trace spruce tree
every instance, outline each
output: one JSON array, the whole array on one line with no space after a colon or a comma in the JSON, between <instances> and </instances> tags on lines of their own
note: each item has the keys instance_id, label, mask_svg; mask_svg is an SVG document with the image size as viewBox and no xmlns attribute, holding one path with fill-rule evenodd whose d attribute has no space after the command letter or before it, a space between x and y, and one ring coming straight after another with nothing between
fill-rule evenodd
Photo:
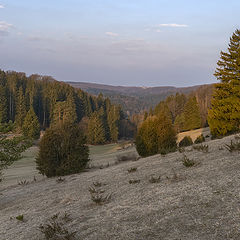
<instances>
[{"instance_id":1,"label":"spruce tree","mask_svg":"<svg viewBox=\"0 0 240 240\"><path fill-rule=\"evenodd\" d=\"M239 130L240 124L240 31L238 28L233 34L230 40L228 51L226 52L221 51L220 55L220 59L217 63L218 67L217 67L214 75L221 82L218 84L216 84L216 88L214 92L213 97L211 102L212 106L208 114L208 121L212 135L216 137L217 136L222 136Z\"/></svg>"},{"instance_id":2,"label":"spruce tree","mask_svg":"<svg viewBox=\"0 0 240 240\"><path fill-rule=\"evenodd\" d=\"M24 119L27 113L26 109L26 105L25 96L24 96L22 87L20 87L18 93L17 101L16 106L17 104L16 109L16 115L15 119L17 127L19 127L21 130L24 120Z\"/></svg>"},{"instance_id":3,"label":"spruce tree","mask_svg":"<svg viewBox=\"0 0 240 240\"><path fill-rule=\"evenodd\" d=\"M40 135L40 127L38 119L32 107L31 107L26 116L23 123L22 129L25 136L35 139L38 139Z\"/></svg>"},{"instance_id":4,"label":"spruce tree","mask_svg":"<svg viewBox=\"0 0 240 240\"><path fill-rule=\"evenodd\" d=\"M0 123L4 123L8 122L8 113L7 109L8 111L7 100L7 94L6 87L2 86L0 86Z\"/></svg>"},{"instance_id":5,"label":"spruce tree","mask_svg":"<svg viewBox=\"0 0 240 240\"><path fill-rule=\"evenodd\" d=\"M91 144L102 144L106 142L106 137L105 130L104 126L103 117L100 112L95 111L91 116L89 120L88 127L88 142Z\"/></svg>"},{"instance_id":6,"label":"spruce tree","mask_svg":"<svg viewBox=\"0 0 240 240\"><path fill-rule=\"evenodd\" d=\"M184 113L183 111L184 117L184 130L191 130L196 129L201 127L201 117L198 103L197 102L195 95L194 97L189 97L189 98L184 108Z\"/></svg>"}]
</instances>

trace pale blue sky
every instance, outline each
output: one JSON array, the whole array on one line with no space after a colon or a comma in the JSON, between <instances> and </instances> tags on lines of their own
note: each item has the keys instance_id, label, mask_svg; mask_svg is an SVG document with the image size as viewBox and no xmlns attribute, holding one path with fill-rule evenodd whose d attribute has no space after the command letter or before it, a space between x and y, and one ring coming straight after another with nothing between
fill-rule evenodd
<instances>
[{"instance_id":1,"label":"pale blue sky","mask_svg":"<svg viewBox=\"0 0 240 240\"><path fill-rule=\"evenodd\" d=\"M79 81L118 85L157 86L186 86L217 82L213 75L219 55L221 50L226 50L231 34L236 28L240 28L240 19L239 14L240 0L129 0L47 0L36 1L32 0L0 0L0 68L4 70L13 70L25 72L29 74L36 73L54 76L57 80L68 81Z\"/></svg>"}]
</instances>

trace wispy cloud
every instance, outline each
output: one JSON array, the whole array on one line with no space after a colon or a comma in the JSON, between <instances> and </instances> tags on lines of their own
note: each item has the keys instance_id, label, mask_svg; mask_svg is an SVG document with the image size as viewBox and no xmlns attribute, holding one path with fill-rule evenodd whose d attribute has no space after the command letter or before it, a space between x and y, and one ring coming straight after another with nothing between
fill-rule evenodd
<instances>
[{"instance_id":1,"label":"wispy cloud","mask_svg":"<svg viewBox=\"0 0 240 240\"><path fill-rule=\"evenodd\" d=\"M112 32L105 32L105 34L112 37L116 37L120 35L119 34Z\"/></svg>"},{"instance_id":2,"label":"wispy cloud","mask_svg":"<svg viewBox=\"0 0 240 240\"><path fill-rule=\"evenodd\" d=\"M1 3L0 5L0 9L1 9L5 8Z\"/></svg>"},{"instance_id":3,"label":"wispy cloud","mask_svg":"<svg viewBox=\"0 0 240 240\"><path fill-rule=\"evenodd\" d=\"M0 36L4 36L8 35L10 29L13 28L13 25L8 23L4 21L0 21Z\"/></svg>"},{"instance_id":4,"label":"wispy cloud","mask_svg":"<svg viewBox=\"0 0 240 240\"><path fill-rule=\"evenodd\" d=\"M188 25L184 24L169 23L165 24L158 24L158 27L188 27Z\"/></svg>"}]
</instances>

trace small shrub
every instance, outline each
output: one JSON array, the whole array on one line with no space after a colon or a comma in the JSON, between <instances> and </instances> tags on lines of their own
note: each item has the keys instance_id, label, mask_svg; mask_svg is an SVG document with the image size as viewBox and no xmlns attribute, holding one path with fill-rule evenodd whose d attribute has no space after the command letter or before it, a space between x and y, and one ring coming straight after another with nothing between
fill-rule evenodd
<instances>
[{"instance_id":1,"label":"small shrub","mask_svg":"<svg viewBox=\"0 0 240 240\"><path fill-rule=\"evenodd\" d=\"M239 141L233 142L233 141L232 139L230 144L225 144L225 148L230 152L236 151L240 151L240 142Z\"/></svg>"},{"instance_id":2,"label":"small shrub","mask_svg":"<svg viewBox=\"0 0 240 240\"><path fill-rule=\"evenodd\" d=\"M195 163L192 159L191 161L189 158L188 159L186 155L184 155L182 161L184 166L187 167L191 167L195 165Z\"/></svg>"},{"instance_id":3,"label":"small shrub","mask_svg":"<svg viewBox=\"0 0 240 240\"><path fill-rule=\"evenodd\" d=\"M93 186L91 186L89 187L89 191L91 198L92 201L99 205L105 203L109 202L111 198L111 194L104 195L102 194L106 191L102 189L99 188L103 185L103 184L99 182L93 182Z\"/></svg>"},{"instance_id":4,"label":"small shrub","mask_svg":"<svg viewBox=\"0 0 240 240\"><path fill-rule=\"evenodd\" d=\"M197 144L201 143L205 141L205 139L202 133L200 136L198 136L194 142L196 144Z\"/></svg>"},{"instance_id":5,"label":"small shrub","mask_svg":"<svg viewBox=\"0 0 240 240\"><path fill-rule=\"evenodd\" d=\"M140 183L140 180L138 179L134 180L129 180L129 184L135 184Z\"/></svg>"},{"instance_id":6,"label":"small shrub","mask_svg":"<svg viewBox=\"0 0 240 240\"><path fill-rule=\"evenodd\" d=\"M65 214L63 217L59 217L59 214L56 214L50 218L47 222L39 227L40 231L44 234L46 240L75 240L76 238L75 239L76 232L71 232L64 226L66 222L70 221L70 218L68 214L66 216L66 211Z\"/></svg>"},{"instance_id":7,"label":"small shrub","mask_svg":"<svg viewBox=\"0 0 240 240\"><path fill-rule=\"evenodd\" d=\"M18 182L18 185L28 185L29 183L30 182L26 180L22 180Z\"/></svg>"},{"instance_id":8,"label":"small shrub","mask_svg":"<svg viewBox=\"0 0 240 240\"><path fill-rule=\"evenodd\" d=\"M122 154L118 154L116 157L118 162L131 161L136 161L138 160L138 156L134 153L124 153Z\"/></svg>"},{"instance_id":9,"label":"small shrub","mask_svg":"<svg viewBox=\"0 0 240 240\"><path fill-rule=\"evenodd\" d=\"M129 174L130 173L135 172L137 171L137 167L133 167L127 170Z\"/></svg>"},{"instance_id":10,"label":"small shrub","mask_svg":"<svg viewBox=\"0 0 240 240\"><path fill-rule=\"evenodd\" d=\"M97 181L92 183L94 184L93 185L96 187L101 187L103 184L101 182Z\"/></svg>"},{"instance_id":11,"label":"small shrub","mask_svg":"<svg viewBox=\"0 0 240 240\"><path fill-rule=\"evenodd\" d=\"M185 152L185 148L181 147L178 147L178 151L181 153Z\"/></svg>"},{"instance_id":12,"label":"small shrub","mask_svg":"<svg viewBox=\"0 0 240 240\"><path fill-rule=\"evenodd\" d=\"M172 175L168 176L166 176L166 179L170 181L171 183L178 182L184 179L184 178L176 173L174 169L172 169Z\"/></svg>"},{"instance_id":13,"label":"small shrub","mask_svg":"<svg viewBox=\"0 0 240 240\"><path fill-rule=\"evenodd\" d=\"M217 149L221 150L224 150L223 146L221 146Z\"/></svg>"},{"instance_id":14,"label":"small shrub","mask_svg":"<svg viewBox=\"0 0 240 240\"><path fill-rule=\"evenodd\" d=\"M157 177L151 176L149 180L150 183L159 183L161 181L161 177L159 176Z\"/></svg>"},{"instance_id":15,"label":"small shrub","mask_svg":"<svg viewBox=\"0 0 240 240\"><path fill-rule=\"evenodd\" d=\"M185 136L179 143L179 147L185 147L189 146L193 144L193 142L190 136Z\"/></svg>"},{"instance_id":16,"label":"small shrub","mask_svg":"<svg viewBox=\"0 0 240 240\"><path fill-rule=\"evenodd\" d=\"M103 194L98 192L99 193L91 193L91 197L92 201L99 205L106 203L110 201L112 195L110 194L104 196Z\"/></svg>"},{"instance_id":17,"label":"small shrub","mask_svg":"<svg viewBox=\"0 0 240 240\"><path fill-rule=\"evenodd\" d=\"M36 160L37 168L41 174L48 176L46 177L60 176L78 173L84 170L89 160L89 151L88 146L85 145L85 138L79 126L75 124L65 123L54 125L46 130L46 131L40 142L39 149L40 147L38 156Z\"/></svg>"},{"instance_id":18,"label":"small shrub","mask_svg":"<svg viewBox=\"0 0 240 240\"><path fill-rule=\"evenodd\" d=\"M62 178L60 177L56 179L56 182L59 183L65 182L65 178Z\"/></svg>"},{"instance_id":19,"label":"small shrub","mask_svg":"<svg viewBox=\"0 0 240 240\"><path fill-rule=\"evenodd\" d=\"M201 152L208 153L209 151L209 147L206 143L206 145L200 144L202 145L197 145L193 146L193 149L199 151L203 151Z\"/></svg>"},{"instance_id":20,"label":"small shrub","mask_svg":"<svg viewBox=\"0 0 240 240\"><path fill-rule=\"evenodd\" d=\"M24 219L24 215L19 215L15 218L19 221L22 221L23 223Z\"/></svg>"}]
</instances>

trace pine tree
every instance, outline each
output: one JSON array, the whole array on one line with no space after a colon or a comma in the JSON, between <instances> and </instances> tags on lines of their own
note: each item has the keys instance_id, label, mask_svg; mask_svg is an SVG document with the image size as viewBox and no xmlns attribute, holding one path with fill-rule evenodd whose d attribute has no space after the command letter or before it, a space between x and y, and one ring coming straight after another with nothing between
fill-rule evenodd
<instances>
[{"instance_id":1,"label":"pine tree","mask_svg":"<svg viewBox=\"0 0 240 240\"><path fill-rule=\"evenodd\" d=\"M8 122L8 114L7 109L8 111L7 100L7 92L6 87L0 85L0 123L4 123Z\"/></svg>"},{"instance_id":2,"label":"pine tree","mask_svg":"<svg viewBox=\"0 0 240 240\"><path fill-rule=\"evenodd\" d=\"M91 144L102 144L106 142L106 137L105 130L104 126L103 117L100 112L95 111L91 116L89 120L88 127L88 142Z\"/></svg>"},{"instance_id":3,"label":"pine tree","mask_svg":"<svg viewBox=\"0 0 240 240\"><path fill-rule=\"evenodd\" d=\"M229 46L227 52L221 52L220 60L217 63L218 66L214 74L220 82L219 84L216 84L216 88L214 92L213 97L211 102L212 106L210 110L209 109L208 121L212 135L215 136L222 136L239 130L240 124L240 30L237 29L233 34L230 40Z\"/></svg>"},{"instance_id":4,"label":"pine tree","mask_svg":"<svg viewBox=\"0 0 240 240\"><path fill-rule=\"evenodd\" d=\"M31 107L26 116L23 123L22 129L25 136L35 139L38 139L40 135L40 127L38 119L32 107Z\"/></svg>"},{"instance_id":5,"label":"pine tree","mask_svg":"<svg viewBox=\"0 0 240 240\"><path fill-rule=\"evenodd\" d=\"M18 93L18 95L16 105L16 115L15 119L17 127L19 127L21 130L24 120L24 119L27 113L26 109L26 105L25 96L24 96L22 87L20 87Z\"/></svg>"},{"instance_id":6,"label":"pine tree","mask_svg":"<svg viewBox=\"0 0 240 240\"><path fill-rule=\"evenodd\" d=\"M198 104L196 100L196 99L195 95L194 97L189 97L189 98L184 108L184 113L183 111L184 117L184 130L191 130L196 129L201 127L201 117L199 108Z\"/></svg>"}]
</instances>

